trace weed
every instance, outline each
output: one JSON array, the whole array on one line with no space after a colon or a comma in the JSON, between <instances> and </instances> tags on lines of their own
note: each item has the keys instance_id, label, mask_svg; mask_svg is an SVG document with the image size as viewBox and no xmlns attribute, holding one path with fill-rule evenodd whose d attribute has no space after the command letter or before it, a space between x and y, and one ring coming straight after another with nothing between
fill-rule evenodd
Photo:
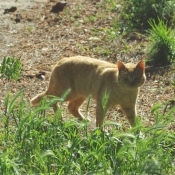
<instances>
[{"instance_id":1,"label":"weed","mask_svg":"<svg viewBox=\"0 0 175 175\"><path fill-rule=\"evenodd\" d=\"M0 78L3 78L4 77L8 79L9 80L11 79L18 80L19 76L20 78L22 67L22 65L20 61L20 58L16 59L13 57L8 57L7 59L5 56L1 64L0 69Z\"/></svg>"},{"instance_id":2,"label":"weed","mask_svg":"<svg viewBox=\"0 0 175 175\"><path fill-rule=\"evenodd\" d=\"M156 115L156 122L153 126L146 128L139 124L139 125L125 133L118 131L118 124L111 123L111 131L106 132L96 128L91 132L87 132L87 127L88 123L80 122L71 119L63 121L59 120L61 117L61 110L54 115L54 123L53 120L53 116L45 113L55 101L64 98L53 98L49 101L44 100L40 106L32 110L30 108L24 99L21 90L14 98L10 99L8 94L5 101L5 111L1 111L4 120L1 121L3 127L0 133L0 174L61 174L100 174L104 175L119 174L148 174L157 174L161 175L166 174L173 174L175 170L174 159L175 154L174 145L175 134L169 130L167 130L167 125L174 123L173 118L174 109L163 115L157 111L163 106L160 103L153 108L151 115ZM107 95L106 93L103 103L106 103ZM90 96L88 100L87 111L89 107ZM141 131L144 137L140 137L139 132ZM8 116L8 123L6 120Z\"/></svg>"},{"instance_id":3,"label":"weed","mask_svg":"<svg viewBox=\"0 0 175 175\"><path fill-rule=\"evenodd\" d=\"M112 11L116 9L116 0L104 0L105 8L110 11Z\"/></svg>"},{"instance_id":4,"label":"weed","mask_svg":"<svg viewBox=\"0 0 175 175\"><path fill-rule=\"evenodd\" d=\"M107 47L105 48L98 46L94 49L94 52L100 55L109 56L111 53L110 48Z\"/></svg>"},{"instance_id":5,"label":"weed","mask_svg":"<svg viewBox=\"0 0 175 175\"><path fill-rule=\"evenodd\" d=\"M24 30L25 30L26 33L32 33L34 30L34 26L30 25L29 26L25 26Z\"/></svg>"},{"instance_id":6,"label":"weed","mask_svg":"<svg viewBox=\"0 0 175 175\"><path fill-rule=\"evenodd\" d=\"M117 37L116 30L113 28L107 29L109 28L105 28L103 29L106 34L107 32L106 36L107 34L107 38L109 42L114 41Z\"/></svg>"},{"instance_id":7,"label":"weed","mask_svg":"<svg viewBox=\"0 0 175 175\"><path fill-rule=\"evenodd\" d=\"M77 28L78 27L82 24L77 21L75 21L74 24Z\"/></svg>"},{"instance_id":8,"label":"weed","mask_svg":"<svg viewBox=\"0 0 175 175\"><path fill-rule=\"evenodd\" d=\"M151 44L151 48L149 52L150 58L151 59L147 61L149 62L155 66L162 66L167 65L175 61L175 32L170 27L168 28L166 23L159 19L159 23L157 25L154 19L150 19L148 22L152 28L146 31L148 32L149 38L152 43Z\"/></svg>"},{"instance_id":9,"label":"weed","mask_svg":"<svg viewBox=\"0 0 175 175\"><path fill-rule=\"evenodd\" d=\"M171 21L175 13L174 14L174 9L175 1L173 0L170 1L166 0L160 0L162 1L156 0L148 0L150 1L145 0L141 1L135 0L129 0L131 1L124 0L123 9L121 15L122 19L124 22L124 28L127 28L127 30L139 29L144 30L149 28L150 27L148 21L148 20L152 18L157 22L159 18L165 21L169 21L170 25L171 23Z\"/></svg>"},{"instance_id":10,"label":"weed","mask_svg":"<svg viewBox=\"0 0 175 175\"><path fill-rule=\"evenodd\" d=\"M97 16L93 15L90 16L84 19L86 20L84 20L86 23L91 22L95 22L97 20Z\"/></svg>"},{"instance_id":11,"label":"weed","mask_svg":"<svg viewBox=\"0 0 175 175\"><path fill-rule=\"evenodd\" d=\"M85 48L81 43L77 43L78 48L84 53L88 52L89 50L89 48Z\"/></svg>"}]
</instances>

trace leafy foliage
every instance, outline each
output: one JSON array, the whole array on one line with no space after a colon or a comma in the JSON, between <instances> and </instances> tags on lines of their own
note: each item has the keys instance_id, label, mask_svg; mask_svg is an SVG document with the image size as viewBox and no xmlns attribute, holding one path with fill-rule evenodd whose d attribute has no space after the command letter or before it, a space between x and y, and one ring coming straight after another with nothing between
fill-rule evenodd
<instances>
[{"instance_id":1,"label":"leafy foliage","mask_svg":"<svg viewBox=\"0 0 175 175\"><path fill-rule=\"evenodd\" d=\"M122 18L124 21L125 28L126 27L130 29L139 29L144 30L149 28L150 27L148 21L151 17L152 18L157 22L159 18L165 21L167 20L168 21L171 23L171 21L173 18L175 14L174 10L175 0L148 0L150 1L146 0L124 0L124 5L122 13Z\"/></svg>"},{"instance_id":2,"label":"leafy foliage","mask_svg":"<svg viewBox=\"0 0 175 175\"><path fill-rule=\"evenodd\" d=\"M10 94L6 95L5 106L5 111L2 111L3 120L0 135L0 141L1 145L0 154L0 174L4 175L7 174L68 174L72 175L79 174L100 174L104 175L119 174L146 174L150 175L153 174L171 174L175 171L174 158L175 154L174 147L174 141L175 137L174 132L167 130L166 125L174 122L172 116L174 115L175 109L173 109L165 115L161 115L158 111L162 106L159 104L154 106L151 115L156 115L156 122L153 126L146 128L139 124L139 120L137 126L128 131L128 133L122 131L118 125L112 125L111 131L105 132L98 128L97 128L90 132L87 131L87 122L78 122L72 119L68 121L60 121L62 108L53 116L45 113L46 108L48 111L55 100L59 101L59 98L48 101L43 100L42 105L32 110L31 110L22 95L21 99L21 90L14 98L10 99ZM141 130L143 137L138 134Z\"/></svg>"},{"instance_id":3,"label":"leafy foliage","mask_svg":"<svg viewBox=\"0 0 175 175\"><path fill-rule=\"evenodd\" d=\"M168 28L166 23L159 19L159 23L157 25L156 22L154 19L150 19L148 22L152 28L146 31L149 35L149 38L151 42L151 48L149 52L150 61L149 59L148 62L149 62L155 66L162 66L167 65L175 61L175 31L170 28L170 27Z\"/></svg>"},{"instance_id":4,"label":"leafy foliage","mask_svg":"<svg viewBox=\"0 0 175 175\"><path fill-rule=\"evenodd\" d=\"M5 56L1 64L0 69L0 78L3 78L4 77L8 79L9 80L11 79L18 80L19 77L21 73L22 67L22 65L20 61L20 58L16 59L13 57L8 57L7 59Z\"/></svg>"}]
</instances>

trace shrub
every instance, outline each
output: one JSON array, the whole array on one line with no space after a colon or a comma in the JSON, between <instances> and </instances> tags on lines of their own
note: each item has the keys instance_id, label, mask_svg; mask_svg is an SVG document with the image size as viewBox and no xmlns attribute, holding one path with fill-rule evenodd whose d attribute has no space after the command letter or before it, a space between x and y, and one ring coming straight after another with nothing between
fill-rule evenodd
<instances>
[{"instance_id":1,"label":"shrub","mask_svg":"<svg viewBox=\"0 0 175 175\"><path fill-rule=\"evenodd\" d=\"M0 66L0 78L3 78L4 77L8 79L9 80L11 79L18 80L19 77L21 73L22 67L22 65L20 61L20 58L16 59L13 57L8 57L7 59L5 56Z\"/></svg>"},{"instance_id":2,"label":"shrub","mask_svg":"<svg viewBox=\"0 0 175 175\"><path fill-rule=\"evenodd\" d=\"M155 19L156 23L158 21L158 17L159 18L163 20L167 20L170 22L173 17L175 13L174 12L175 0L167 1L169 0L141 0L143 1L137 0L124 0L123 9L121 16L124 21L125 28L126 27L130 29L135 29L133 28L144 30L149 28L150 27L148 21L151 18Z\"/></svg>"},{"instance_id":3,"label":"shrub","mask_svg":"<svg viewBox=\"0 0 175 175\"><path fill-rule=\"evenodd\" d=\"M155 66L162 66L167 65L175 61L175 35L174 30L173 30L170 28L168 28L166 23L159 19L159 23L157 25L156 22L154 19L150 19L148 22L152 28L147 30L148 35L151 42L151 48L148 54L149 54L150 59L147 61L149 62Z\"/></svg>"}]
</instances>

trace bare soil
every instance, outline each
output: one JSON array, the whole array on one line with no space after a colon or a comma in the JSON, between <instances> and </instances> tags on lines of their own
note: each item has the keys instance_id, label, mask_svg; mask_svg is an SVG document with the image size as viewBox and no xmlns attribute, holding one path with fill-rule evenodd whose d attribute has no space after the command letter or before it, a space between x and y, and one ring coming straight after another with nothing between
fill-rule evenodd
<instances>
[{"instance_id":1,"label":"bare soil","mask_svg":"<svg viewBox=\"0 0 175 175\"><path fill-rule=\"evenodd\" d=\"M113 18L120 17L120 11L110 11L104 8L104 4L103 0L74 0L76 1L67 0L64 8L59 10L60 6L54 6L59 2L55 0L30 0L26 1L20 0L7 0L4 2L0 2L0 63L4 56L9 57L21 58L23 66L22 74L19 80L16 82L12 80L8 82L5 78L0 80L0 110L4 110L4 100L8 91L11 91L11 95L16 94L19 90L24 89L24 95L27 101L37 94L43 91L47 88L49 79L51 73L51 69L57 61L63 57L67 57L77 55L82 55L89 56L94 58L106 60L114 63L118 60L126 62L136 62L141 59L147 58L148 46L148 39L141 35L132 33L126 37L124 37L119 33L116 40L110 40L108 37L109 33L102 30L105 28L110 30L110 25ZM165 104L169 100L174 100L175 90L175 67L171 67L151 69L146 70L147 80L144 86L141 88L137 107L139 115L146 125L151 125L155 122L154 117L150 117L150 112L153 105L159 102ZM123 124L123 127L129 127L128 123L123 115L118 108L114 108L108 112L108 118L115 119ZM90 115L94 126L94 115L95 105L93 100L90 107ZM5 11L5 9L9 9L12 7L16 7L16 11ZM15 15L20 14L20 19L18 22ZM81 110L85 112L85 103ZM173 123L170 128L175 130ZM67 114L65 109L65 118L67 118ZM66 104L63 105L66 109Z\"/></svg>"}]
</instances>

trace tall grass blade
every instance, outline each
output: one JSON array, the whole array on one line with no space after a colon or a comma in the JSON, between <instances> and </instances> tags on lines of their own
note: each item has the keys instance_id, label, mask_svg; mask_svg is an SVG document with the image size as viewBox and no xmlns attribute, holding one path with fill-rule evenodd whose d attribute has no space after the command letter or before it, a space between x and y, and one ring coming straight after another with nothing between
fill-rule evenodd
<instances>
[{"instance_id":1,"label":"tall grass blade","mask_svg":"<svg viewBox=\"0 0 175 175\"><path fill-rule=\"evenodd\" d=\"M156 131L164 129L168 126L165 125L160 123L155 125L154 125L151 127L145 130L145 133L152 131Z\"/></svg>"},{"instance_id":2,"label":"tall grass blade","mask_svg":"<svg viewBox=\"0 0 175 175\"><path fill-rule=\"evenodd\" d=\"M10 103L7 104L8 108L7 106L7 111L9 114L13 111L16 106L17 106L15 102L18 97L23 93L23 90L20 91L14 96L10 102ZM8 102L9 102L9 101L8 100Z\"/></svg>"},{"instance_id":3,"label":"tall grass blade","mask_svg":"<svg viewBox=\"0 0 175 175\"><path fill-rule=\"evenodd\" d=\"M71 89L68 89L61 97L61 102L60 100L61 104L62 104L71 91Z\"/></svg>"},{"instance_id":4,"label":"tall grass blade","mask_svg":"<svg viewBox=\"0 0 175 175\"><path fill-rule=\"evenodd\" d=\"M104 116L106 114L107 110L107 105L110 94L111 93L107 90L106 89L103 95L102 101L102 105L104 113Z\"/></svg>"}]
</instances>

